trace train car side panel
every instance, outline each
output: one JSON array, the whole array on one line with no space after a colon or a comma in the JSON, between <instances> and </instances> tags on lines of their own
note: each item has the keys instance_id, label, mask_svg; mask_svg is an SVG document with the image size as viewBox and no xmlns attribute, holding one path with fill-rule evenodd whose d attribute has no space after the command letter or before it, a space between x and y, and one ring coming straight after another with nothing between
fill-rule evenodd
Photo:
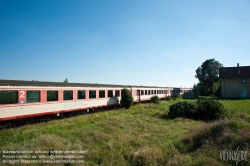
<instances>
[{"instance_id":1,"label":"train car side panel","mask_svg":"<svg viewBox=\"0 0 250 166\"><path fill-rule=\"evenodd\" d=\"M80 110L93 109L101 107L112 106L118 105L119 103L120 98L114 97L113 98L92 100L82 101L61 102L45 103L31 104L15 105L11 105L3 107L0 107L0 121L22 118L26 117L39 116L42 114L44 115L49 114L53 114L62 112L66 112Z\"/></svg>"}]
</instances>

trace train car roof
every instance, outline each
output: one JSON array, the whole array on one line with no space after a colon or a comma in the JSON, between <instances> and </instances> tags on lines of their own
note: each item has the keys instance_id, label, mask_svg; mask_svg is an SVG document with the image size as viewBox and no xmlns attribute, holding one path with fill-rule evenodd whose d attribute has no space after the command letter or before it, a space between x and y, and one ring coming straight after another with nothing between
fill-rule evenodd
<instances>
[{"instance_id":1,"label":"train car roof","mask_svg":"<svg viewBox=\"0 0 250 166\"><path fill-rule=\"evenodd\" d=\"M129 85L122 85L106 84L102 84L94 83L96 84L90 83L73 83L55 82L38 81L36 80L32 81L22 80L4 80L0 79L0 86L34 86L51 87L122 87L127 88L125 87L149 88L174 88L172 87L163 87L151 86L147 86Z\"/></svg>"},{"instance_id":2,"label":"train car roof","mask_svg":"<svg viewBox=\"0 0 250 166\"><path fill-rule=\"evenodd\" d=\"M82 83L73 83L55 82L37 81L36 80L32 81L22 80L0 80L0 86L36 86L53 87L127 87L123 85L118 85L104 84Z\"/></svg>"}]
</instances>

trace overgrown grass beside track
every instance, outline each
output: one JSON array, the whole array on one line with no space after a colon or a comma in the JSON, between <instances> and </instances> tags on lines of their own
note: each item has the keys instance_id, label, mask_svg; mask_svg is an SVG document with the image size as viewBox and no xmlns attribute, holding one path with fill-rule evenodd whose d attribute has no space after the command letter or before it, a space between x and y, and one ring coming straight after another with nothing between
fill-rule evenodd
<instances>
[{"instance_id":1,"label":"overgrown grass beside track","mask_svg":"<svg viewBox=\"0 0 250 166\"><path fill-rule=\"evenodd\" d=\"M183 99L176 99L178 100L163 101L159 104L139 104L132 107L128 110L124 110L126 109L102 112L64 119L51 121L44 123L34 124L12 129L4 129L0 131L0 151L19 150L28 150L35 151L39 150L46 151L52 150L71 151L81 150L86 152L84 156L85 165L184 165L235 165L235 161L223 161L220 157L220 151L236 148L246 143L250 143L250 100L219 100L225 107L228 112L227 119L208 123L181 118L177 118L172 120L167 118L168 109L170 105ZM248 153L248 162L244 162L245 165L250 165L250 156ZM250 148L247 152L250 153Z\"/></svg>"}]
</instances>

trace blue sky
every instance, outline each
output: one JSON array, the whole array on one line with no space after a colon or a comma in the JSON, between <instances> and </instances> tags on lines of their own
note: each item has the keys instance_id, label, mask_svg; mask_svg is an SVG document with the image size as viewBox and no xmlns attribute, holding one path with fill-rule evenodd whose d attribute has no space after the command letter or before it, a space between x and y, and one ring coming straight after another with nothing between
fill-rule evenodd
<instances>
[{"instance_id":1,"label":"blue sky","mask_svg":"<svg viewBox=\"0 0 250 166\"><path fill-rule=\"evenodd\" d=\"M205 60L214 58L227 67L236 66L237 62L242 66L250 66L250 0L244 0L138 0L24 0L0 0L0 79L52 81L61 82L67 77L70 82L99 83L133 85L167 86L178 87L191 87L199 81L194 77L195 71Z\"/></svg>"}]
</instances>

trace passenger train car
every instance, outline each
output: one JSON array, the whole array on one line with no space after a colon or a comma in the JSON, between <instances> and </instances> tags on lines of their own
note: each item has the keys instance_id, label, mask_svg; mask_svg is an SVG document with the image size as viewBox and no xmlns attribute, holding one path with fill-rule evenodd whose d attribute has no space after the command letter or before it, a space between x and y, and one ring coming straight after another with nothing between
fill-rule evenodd
<instances>
[{"instance_id":1,"label":"passenger train car","mask_svg":"<svg viewBox=\"0 0 250 166\"><path fill-rule=\"evenodd\" d=\"M89 112L96 109L105 108L113 106L119 106L120 104L122 89L126 88L130 90L134 99L134 103L145 101L149 101L152 96L156 95L160 98L165 98L166 96L181 95L191 89L187 88L180 88L160 87L142 86L116 85L100 84L68 83L50 82L30 81L8 80L0 80L0 122L4 121L34 117L53 114L59 114L67 112L78 111L80 110Z\"/></svg>"}]
</instances>

